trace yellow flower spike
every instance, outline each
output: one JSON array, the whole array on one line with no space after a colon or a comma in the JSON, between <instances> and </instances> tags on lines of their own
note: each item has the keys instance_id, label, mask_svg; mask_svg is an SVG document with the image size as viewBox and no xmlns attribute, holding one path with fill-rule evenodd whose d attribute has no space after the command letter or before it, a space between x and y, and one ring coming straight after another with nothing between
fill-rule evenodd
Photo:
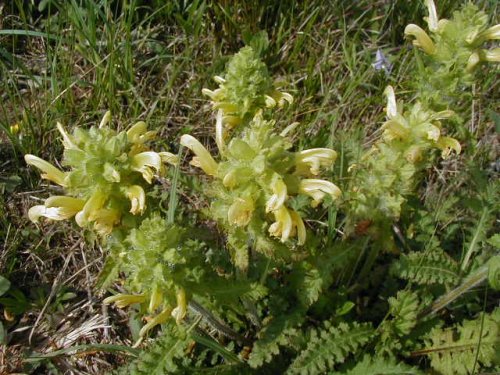
<instances>
[{"instance_id":1,"label":"yellow flower spike","mask_svg":"<svg viewBox=\"0 0 500 375\"><path fill-rule=\"evenodd\" d=\"M306 237L306 229L303 221L299 214L295 211L294 210L290 210L290 214L292 221L293 226L296 228L297 232L298 245L302 245L305 243Z\"/></svg>"},{"instance_id":2,"label":"yellow flower spike","mask_svg":"<svg viewBox=\"0 0 500 375\"><path fill-rule=\"evenodd\" d=\"M250 222L254 209L255 209L253 200L250 198L236 198L232 205L228 208L228 220L231 225L235 225L241 227L246 226Z\"/></svg>"},{"instance_id":3,"label":"yellow flower spike","mask_svg":"<svg viewBox=\"0 0 500 375\"><path fill-rule=\"evenodd\" d=\"M426 0L425 3L428 9L429 15L430 16L425 18L428 24L429 30L433 32L435 32L439 29L439 25L438 22L439 22L435 5L433 0Z\"/></svg>"},{"instance_id":4,"label":"yellow flower spike","mask_svg":"<svg viewBox=\"0 0 500 375\"><path fill-rule=\"evenodd\" d=\"M272 224L271 224L268 230L271 235L275 237L281 237L281 242L285 242L290 236L292 232L293 228L293 224L291 216L289 210L285 206L281 206L278 210L274 211L275 220L277 220Z\"/></svg>"},{"instance_id":5,"label":"yellow flower spike","mask_svg":"<svg viewBox=\"0 0 500 375\"><path fill-rule=\"evenodd\" d=\"M207 175L216 176L218 167L218 165L203 145L195 138L190 135L185 134L181 137L180 144L190 149L196 156L192 159L191 164L195 166L200 167Z\"/></svg>"},{"instance_id":6,"label":"yellow flower spike","mask_svg":"<svg viewBox=\"0 0 500 375\"><path fill-rule=\"evenodd\" d=\"M40 217L44 217L53 220L59 221L68 219L76 215L84 207L85 201L76 198L64 196L52 196L47 199L44 205L32 206L28 212L28 216L31 221L35 223L39 221Z\"/></svg>"},{"instance_id":7,"label":"yellow flower spike","mask_svg":"<svg viewBox=\"0 0 500 375\"><path fill-rule=\"evenodd\" d=\"M90 216L95 217L95 213L101 210L101 209L105 203L107 196L100 191L96 191L86 202L82 210L76 214L75 219L77 223L80 227L84 227L88 224Z\"/></svg>"},{"instance_id":8,"label":"yellow flower spike","mask_svg":"<svg viewBox=\"0 0 500 375\"><path fill-rule=\"evenodd\" d=\"M453 149L458 155L461 151L461 146L459 142L455 139L450 137L440 137L438 141L436 143L437 147L441 149L442 151L442 156L445 160L450 154Z\"/></svg>"},{"instance_id":9,"label":"yellow flower spike","mask_svg":"<svg viewBox=\"0 0 500 375\"><path fill-rule=\"evenodd\" d=\"M117 294L118 295L111 296L104 299L103 302L105 305L114 303L118 308L123 308L133 304L142 303L146 301L146 297L145 296L141 294L137 295Z\"/></svg>"},{"instance_id":10,"label":"yellow flower spike","mask_svg":"<svg viewBox=\"0 0 500 375\"><path fill-rule=\"evenodd\" d=\"M216 116L216 143L218 147L220 154L223 154L225 151L224 132L223 117L223 111L219 109Z\"/></svg>"},{"instance_id":11,"label":"yellow flower spike","mask_svg":"<svg viewBox=\"0 0 500 375\"><path fill-rule=\"evenodd\" d=\"M129 212L134 215L138 215L136 214L142 215L146 207L145 204L146 196L144 190L140 185L134 185L127 188L126 193L127 198L131 201L131 208Z\"/></svg>"},{"instance_id":12,"label":"yellow flower spike","mask_svg":"<svg viewBox=\"0 0 500 375\"><path fill-rule=\"evenodd\" d=\"M494 48L496 49L488 50L481 50L479 54L480 59L481 61L496 62L500 62L500 48Z\"/></svg>"},{"instance_id":13,"label":"yellow flower spike","mask_svg":"<svg viewBox=\"0 0 500 375\"><path fill-rule=\"evenodd\" d=\"M308 174L319 175L321 167L328 167L332 166L337 156L337 154L334 150L326 148L316 148L314 149L304 150L296 153L295 164L296 162L296 173L302 175L310 175Z\"/></svg>"},{"instance_id":14,"label":"yellow flower spike","mask_svg":"<svg viewBox=\"0 0 500 375\"><path fill-rule=\"evenodd\" d=\"M110 120L111 118L111 111L108 110L104 115L99 125L99 128L102 128L106 126Z\"/></svg>"},{"instance_id":15,"label":"yellow flower spike","mask_svg":"<svg viewBox=\"0 0 500 375\"><path fill-rule=\"evenodd\" d=\"M395 118L398 114L397 104L395 95L393 87L389 85L384 91L384 95L386 95L387 99L386 113L388 118L391 119Z\"/></svg>"},{"instance_id":16,"label":"yellow flower spike","mask_svg":"<svg viewBox=\"0 0 500 375\"><path fill-rule=\"evenodd\" d=\"M162 166L162 161L161 157L158 153L151 151L147 151L134 155L132 158L132 170L142 173L144 179L150 184L152 183L153 173L152 168L159 172Z\"/></svg>"},{"instance_id":17,"label":"yellow flower spike","mask_svg":"<svg viewBox=\"0 0 500 375\"><path fill-rule=\"evenodd\" d=\"M177 291L176 295L177 303L177 307L172 310L171 315L171 316L175 318L177 324L180 324L187 312L187 305L186 296L185 292L183 288L181 288Z\"/></svg>"},{"instance_id":18,"label":"yellow flower spike","mask_svg":"<svg viewBox=\"0 0 500 375\"><path fill-rule=\"evenodd\" d=\"M57 122L56 126L58 130L63 138L63 146L67 149L79 149L79 148L74 142L72 138L66 131L61 123Z\"/></svg>"},{"instance_id":19,"label":"yellow flower spike","mask_svg":"<svg viewBox=\"0 0 500 375\"><path fill-rule=\"evenodd\" d=\"M171 315L172 309L171 307L167 307L161 312L152 319L145 325L142 328L139 332L139 337L144 337L147 332L154 327L159 324L163 323L169 319Z\"/></svg>"},{"instance_id":20,"label":"yellow flower spike","mask_svg":"<svg viewBox=\"0 0 500 375\"><path fill-rule=\"evenodd\" d=\"M269 199L266 204L266 212L274 211L280 208L284 203L287 197L287 186L279 176L271 183L271 187L273 194Z\"/></svg>"},{"instance_id":21,"label":"yellow flower spike","mask_svg":"<svg viewBox=\"0 0 500 375\"><path fill-rule=\"evenodd\" d=\"M303 194L308 195L314 199L311 203L311 207L315 207L321 203L325 195L328 194L334 199L340 197L341 193L340 189L336 185L331 182L325 180L317 179L304 179L300 181L299 188L299 193Z\"/></svg>"},{"instance_id":22,"label":"yellow flower spike","mask_svg":"<svg viewBox=\"0 0 500 375\"><path fill-rule=\"evenodd\" d=\"M153 290L150 298L150 302L148 308L148 312L152 313L162 304L163 300L163 294L156 284L153 288Z\"/></svg>"},{"instance_id":23,"label":"yellow flower spike","mask_svg":"<svg viewBox=\"0 0 500 375\"><path fill-rule=\"evenodd\" d=\"M414 24L410 24L406 26L404 32L405 36L411 35L417 38L413 42L414 45L423 49L427 54L431 55L436 52L436 48L434 44L430 38L424 30L418 26Z\"/></svg>"},{"instance_id":24,"label":"yellow flower spike","mask_svg":"<svg viewBox=\"0 0 500 375\"><path fill-rule=\"evenodd\" d=\"M66 185L65 180L66 174L48 162L36 156L30 154L26 154L24 158L27 164L35 167L39 169L45 173L41 174L42 178L52 181L61 186L65 187Z\"/></svg>"}]
</instances>

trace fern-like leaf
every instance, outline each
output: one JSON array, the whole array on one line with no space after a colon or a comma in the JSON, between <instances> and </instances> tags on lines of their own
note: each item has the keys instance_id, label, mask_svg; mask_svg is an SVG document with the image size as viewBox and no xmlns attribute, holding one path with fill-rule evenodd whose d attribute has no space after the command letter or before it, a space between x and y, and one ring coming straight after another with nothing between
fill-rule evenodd
<instances>
[{"instance_id":1,"label":"fern-like leaf","mask_svg":"<svg viewBox=\"0 0 500 375\"><path fill-rule=\"evenodd\" d=\"M346 372L336 372L331 375L404 375L418 375L423 373L417 369L403 363L396 363L395 361L379 357L372 358L368 355L365 355L362 361L357 363L354 367Z\"/></svg>"},{"instance_id":2,"label":"fern-like leaf","mask_svg":"<svg viewBox=\"0 0 500 375\"><path fill-rule=\"evenodd\" d=\"M392 272L397 276L401 278L421 285L440 284L456 285L459 280L459 267L456 261L452 258L440 248L435 248L428 252L412 252L406 255L402 255L400 259L396 262L392 268Z\"/></svg>"},{"instance_id":3,"label":"fern-like leaf","mask_svg":"<svg viewBox=\"0 0 500 375\"><path fill-rule=\"evenodd\" d=\"M186 348L190 340L188 335L179 332L177 327L167 325L161 337L155 340L151 346L143 351L138 357L126 365L121 367L114 372L113 375L162 375L172 373L177 373L181 367L180 358L184 357Z\"/></svg>"},{"instance_id":4,"label":"fern-like leaf","mask_svg":"<svg viewBox=\"0 0 500 375\"><path fill-rule=\"evenodd\" d=\"M274 356L278 355L280 351L280 347L291 346L293 339L297 337L300 333L297 327L302 321L303 315L298 313L293 315L287 315L275 318L271 322L262 332L258 341L256 341L253 347L249 358L248 363L252 368L257 368L271 361Z\"/></svg>"},{"instance_id":5,"label":"fern-like leaf","mask_svg":"<svg viewBox=\"0 0 500 375\"><path fill-rule=\"evenodd\" d=\"M302 351L289 368L287 374L299 374L304 375L321 374L325 373L328 369L332 370L335 364L342 363L349 354L356 353L358 349L368 342L374 336L374 330L370 324L365 323L361 324L355 323L351 325L345 323L341 323L335 327L328 321L324 325L324 329L313 330L308 344L304 351Z\"/></svg>"},{"instance_id":6,"label":"fern-like leaf","mask_svg":"<svg viewBox=\"0 0 500 375\"><path fill-rule=\"evenodd\" d=\"M478 319L474 320L465 321L460 325L446 329L435 329L430 332L430 340L427 341L428 347L414 354L425 354L431 359L431 365L435 370L444 375L449 374L465 375L473 373L474 369L478 371L481 367L486 368L500 365L500 352L497 350L500 345L500 310L498 307L492 314L482 314Z\"/></svg>"}]
</instances>

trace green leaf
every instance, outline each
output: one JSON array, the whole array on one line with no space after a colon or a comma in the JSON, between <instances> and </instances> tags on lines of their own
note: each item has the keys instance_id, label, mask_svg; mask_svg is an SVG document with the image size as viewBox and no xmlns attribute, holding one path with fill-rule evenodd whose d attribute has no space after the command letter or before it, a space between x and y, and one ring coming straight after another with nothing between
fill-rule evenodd
<instances>
[{"instance_id":1,"label":"green leaf","mask_svg":"<svg viewBox=\"0 0 500 375\"><path fill-rule=\"evenodd\" d=\"M9 289L11 285L10 281L4 277L0 275L0 296L1 296L6 293Z\"/></svg>"}]
</instances>

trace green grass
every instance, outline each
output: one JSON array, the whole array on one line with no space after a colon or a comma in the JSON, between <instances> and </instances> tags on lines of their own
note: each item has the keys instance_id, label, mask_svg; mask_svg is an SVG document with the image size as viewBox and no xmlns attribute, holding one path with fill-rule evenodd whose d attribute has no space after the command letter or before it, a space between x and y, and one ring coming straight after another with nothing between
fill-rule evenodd
<instances>
[{"instance_id":1,"label":"green grass","mask_svg":"<svg viewBox=\"0 0 500 375\"><path fill-rule=\"evenodd\" d=\"M215 88L212 76L223 71L227 59L261 30L267 31L270 42L264 56L274 75L287 83L283 86L296 98L291 110L281 114L277 126L283 128L295 121L301 122L296 137L302 147L332 147L341 152L334 172L340 185L347 186L346 171L363 147L367 147L381 134L377 131L383 118L383 90L386 85L403 86L411 79L413 52L404 41L403 32L405 24L422 20L426 10L420 2L367 0L348 2L337 0L284 1L264 0L257 2L221 0L167 1L57 0L37 2L16 0L0 6L0 239L0 271L27 300L26 310L15 319L25 316L32 325L37 320L31 344L26 341L27 332L11 333L10 342L19 345L1 346L8 358L13 358L9 364L0 363L0 369L20 370L21 348L39 353L48 348L47 338L54 334L69 312L80 311L80 316L91 317L101 308L92 286L102 264L103 255L99 246L79 241L81 232L70 224L48 223L37 226L27 221L26 211L39 198L49 196L50 188L24 164L23 154L32 153L52 162L60 159L62 150L55 124L61 121L67 128L88 127L98 122L106 110L111 110L115 127L122 129L138 120L144 120L161 135L161 147L178 153L178 138L184 132L189 132L215 147L211 136L214 123L208 100L200 95L203 87ZM487 113L497 109L499 80L491 73L477 83L475 90L483 94L474 102L475 124L471 137L474 145L465 151L476 156L476 163L468 169L483 168L495 158L490 142L494 139L493 121ZM439 170L429 171L425 188L426 200L441 202L441 195L449 196L465 185L471 191L470 180L464 183L459 176L448 175L442 180ZM91 354L78 365L68 359L52 361L50 356L37 357L37 364L45 371L75 367L87 372L93 359ZM124 324L89 339L118 345L130 345L129 329ZM389 76L372 68L377 49L382 49L395 66ZM125 356L98 352L96 366L103 371ZM30 291L39 285L47 287L50 296L45 309ZM330 238L338 225L336 212L332 209L323 216ZM450 0L437 1L439 13L448 14L459 4ZM67 286L76 293L76 301L57 299ZM498 4L492 0L479 3L497 15ZM465 250L465 264L477 243L475 236ZM476 221L478 236L485 218L481 213ZM190 176L185 184L197 184ZM11 131L17 123L20 132ZM456 222L459 216L446 219Z\"/></svg>"}]
</instances>

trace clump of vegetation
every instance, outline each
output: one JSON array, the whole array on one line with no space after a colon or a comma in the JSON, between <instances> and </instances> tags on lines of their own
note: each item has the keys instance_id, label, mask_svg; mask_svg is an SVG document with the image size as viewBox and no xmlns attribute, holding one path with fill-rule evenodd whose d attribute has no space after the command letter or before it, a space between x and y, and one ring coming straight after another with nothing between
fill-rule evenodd
<instances>
[{"instance_id":1,"label":"clump of vegetation","mask_svg":"<svg viewBox=\"0 0 500 375\"><path fill-rule=\"evenodd\" d=\"M285 85L274 80L265 60L272 61L272 45L280 40L280 34L242 32L246 45L226 61L226 70L221 75L222 64L212 67L218 88L211 90L189 81L211 99L215 125L200 133L196 120L168 135L170 152L160 150L164 128L150 131L143 120L123 131L107 111L97 127L77 126L70 133L57 123L64 150L60 168L36 156L33 145L26 144L18 134L23 125L8 130L13 145L17 142L27 164L36 167L57 193L28 209L27 217L46 233L66 224L57 241L74 240L70 252L47 297L43 297L28 342L48 312L64 314L68 302L79 295L65 292L61 278L79 244L85 265L97 247L104 262L94 269L98 282L86 285L87 293L97 290L100 305L114 314L107 320L119 338L120 316L129 322L123 341L93 341L90 333L106 326L100 314L69 343L54 336L56 350L44 348L16 357L26 371L83 365L68 359L66 355L91 350L100 354L127 353L132 359L115 354L124 363L105 370L125 374L207 373L368 374L405 373L471 374L481 371L500 371L497 293L499 287L498 182L494 171L487 171L476 156L483 152L477 129L464 132L466 124L476 121L470 88L492 80L494 65L481 63L499 62L499 49L487 45L500 37L500 25L490 27L487 14L472 4L463 5L450 19L439 19L433 0L426 0L428 32L411 23L403 31L417 49L405 53L412 69L393 79L389 70L382 76L368 65L379 106L382 93L386 96L385 121L369 137L367 148L363 136L371 128L358 118L359 128L339 128L340 108L328 113L329 99L311 105L328 114L326 132L321 118L304 116L299 106L308 106L307 85L281 91ZM11 286L13 278L0 277L5 324L0 325L0 343L14 343L17 321L30 307L29 298ZM189 35L200 35L204 11L215 12L224 6L201 1L186 6L173 2L169 10ZM353 71L356 56L346 41L343 45L344 61L352 77L347 79L342 106L355 107L348 99L349 91L355 92L368 77ZM55 6L57 16L84 17L76 3ZM150 122L162 123L155 111L161 99L150 103L140 100ZM12 309L13 299L24 299L24 309ZM97 52L95 34L83 36ZM132 4L124 3L122 13L131 17ZM119 83L138 95L132 81ZM323 8L319 5L308 18L316 19ZM63 222L74 218L79 228L75 228ZM47 325L56 326L66 318L59 317ZM196 54L187 40L183 50ZM475 91L475 101L484 99ZM377 124L380 115L369 118ZM148 59L143 66L153 69Z\"/></svg>"}]
</instances>

